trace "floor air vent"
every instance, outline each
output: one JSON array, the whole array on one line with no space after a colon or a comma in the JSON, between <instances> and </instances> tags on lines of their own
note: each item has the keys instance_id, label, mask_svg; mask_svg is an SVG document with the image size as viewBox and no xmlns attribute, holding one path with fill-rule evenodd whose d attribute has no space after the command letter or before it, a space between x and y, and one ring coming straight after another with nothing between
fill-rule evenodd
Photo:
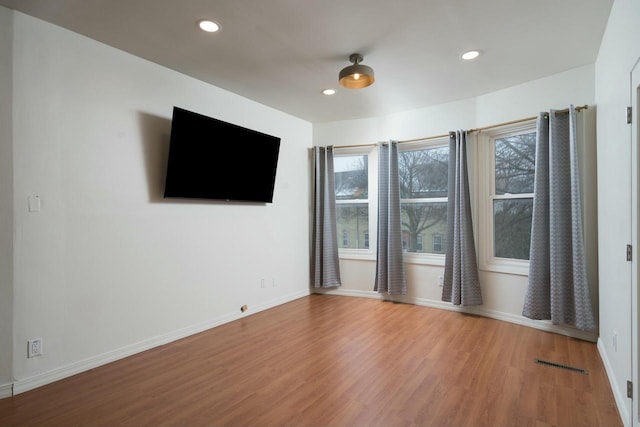
<instances>
[{"instance_id":1,"label":"floor air vent","mask_svg":"<svg viewBox=\"0 0 640 427\"><path fill-rule=\"evenodd\" d=\"M566 365L557 363L536 358L535 360L534 358L535 363L552 367L554 367L579 373L586 375L588 375L588 371L584 369L579 368Z\"/></svg>"}]
</instances>

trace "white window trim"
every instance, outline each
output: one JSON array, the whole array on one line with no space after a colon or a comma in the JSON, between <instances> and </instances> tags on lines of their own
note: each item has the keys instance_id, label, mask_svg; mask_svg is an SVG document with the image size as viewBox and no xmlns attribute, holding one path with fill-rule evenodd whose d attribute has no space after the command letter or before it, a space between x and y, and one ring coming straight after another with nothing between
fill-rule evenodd
<instances>
[{"instance_id":1,"label":"white window trim","mask_svg":"<svg viewBox=\"0 0 640 427\"><path fill-rule=\"evenodd\" d=\"M344 259L367 260L375 260L376 256L377 236L377 212L378 178L378 163L377 146L369 146L341 148L338 146L334 146L334 157L345 156L368 155L368 199L344 200L336 201L336 204L345 203L353 204L356 203L368 203L369 209L369 249L339 248L339 258Z\"/></svg>"},{"instance_id":2,"label":"white window trim","mask_svg":"<svg viewBox=\"0 0 640 427\"><path fill-rule=\"evenodd\" d=\"M403 259L405 263L435 266L445 266L445 254L444 254L409 252L403 252ZM449 146L449 136L442 136L444 137L407 143L399 144L399 152L406 151L410 151L428 148L447 147ZM449 198L431 198L429 199L409 199L412 202L418 203L423 202L433 203L440 202L447 202ZM401 199L401 203L406 203L407 199Z\"/></svg>"},{"instance_id":3,"label":"white window trim","mask_svg":"<svg viewBox=\"0 0 640 427\"><path fill-rule=\"evenodd\" d=\"M478 203L479 265L480 270L527 276L529 272L529 260L502 258L494 257L494 246L493 201L507 198L500 195L495 195L495 175L494 171L495 157L495 152L493 148L493 140L524 133L536 132L536 119L530 121L508 125L499 128L483 131L478 139L478 178ZM512 195L508 198L533 198L532 192L524 194Z\"/></svg>"}]
</instances>

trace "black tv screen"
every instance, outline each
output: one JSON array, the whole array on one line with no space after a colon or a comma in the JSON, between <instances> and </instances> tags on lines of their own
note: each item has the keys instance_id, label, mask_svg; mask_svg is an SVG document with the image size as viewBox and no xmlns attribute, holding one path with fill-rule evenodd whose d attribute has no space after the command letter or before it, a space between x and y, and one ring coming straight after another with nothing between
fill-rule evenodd
<instances>
[{"instance_id":1,"label":"black tv screen","mask_svg":"<svg viewBox=\"0 0 640 427\"><path fill-rule=\"evenodd\" d=\"M272 203L280 143L280 138L249 129L174 106L173 112L164 198L187 198Z\"/></svg>"}]
</instances>

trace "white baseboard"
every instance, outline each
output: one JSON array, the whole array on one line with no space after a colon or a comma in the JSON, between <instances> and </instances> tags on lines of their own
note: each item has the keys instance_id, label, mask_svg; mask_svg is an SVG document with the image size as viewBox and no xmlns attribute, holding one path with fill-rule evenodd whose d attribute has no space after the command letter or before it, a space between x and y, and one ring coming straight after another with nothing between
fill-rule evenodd
<instances>
[{"instance_id":1,"label":"white baseboard","mask_svg":"<svg viewBox=\"0 0 640 427\"><path fill-rule=\"evenodd\" d=\"M628 414L626 403L628 399L626 396L622 395L615 381L615 372L613 369L605 347L600 337L597 342L597 347L607 375L619 413L625 427L631 427L631 420L629 412Z\"/></svg>"},{"instance_id":2,"label":"white baseboard","mask_svg":"<svg viewBox=\"0 0 640 427\"><path fill-rule=\"evenodd\" d=\"M479 307L465 307L455 306L450 303L422 298L411 297L400 295L392 295L380 294L374 291L353 290L345 289L313 289L314 292L320 294L337 295L369 298L394 301L429 307L478 315L538 329L588 341L596 342L598 337L596 332L591 332L583 331L567 326L555 325L548 321L541 321L529 319L525 317Z\"/></svg>"},{"instance_id":3,"label":"white baseboard","mask_svg":"<svg viewBox=\"0 0 640 427\"><path fill-rule=\"evenodd\" d=\"M11 397L13 394L13 383L9 383L5 384L0 384L0 399Z\"/></svg>"},{"instance_id":4,"label":"white baseboard","mask_svg":"<svg viewBox=\"0 0 640 427\"><path fill-rule=\"evenodd\" d=\"M224 324L283 304L309 295L310 291L305 289L288 295L271 300L256 306L252 306L250 310L244 313L230 313L178 330L136 343L96 356L29 377L16 380L13 384L12 390L14 395L28 391L36 388L71 376L153 348ZM0 385L0 394L2 390Z\"/></svg>"}]
</instances>

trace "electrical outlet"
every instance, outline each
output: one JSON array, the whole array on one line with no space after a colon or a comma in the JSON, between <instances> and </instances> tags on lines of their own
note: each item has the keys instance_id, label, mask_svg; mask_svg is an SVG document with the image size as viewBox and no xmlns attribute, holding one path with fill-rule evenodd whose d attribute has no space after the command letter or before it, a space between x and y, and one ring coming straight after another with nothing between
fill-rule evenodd
<instances>
[{"instance_id":1,"label":"electrical outlet","mask_svg":"<svg viewBox=\"0 0 640 427\"><path fill-rule=\"evenodd\" d=\"M261 288L265 288L265 279L263 278L261 278L260 285L261 283Z\"/></svg>"},{"instance_id":2,"label":"electrical outlet","mask_svg":"<svg viewBox=\"0 0 640 427\"><path fill-rule=\"evenodd\" d=\"M444 278L443 276L439 276L439 286L442 287L443 287L444 283Z\"/></svg>"},{"instance_id":3,"label":"electrical outlet","mask_svg":"<svg viewBox=\"0 0 640 427\"><path fill-rule=\"evenodd\" d=\"M43 353L42 341L41 337L36 339L28 340L28 352L27 356L28 358L32 358L37 356L41 356Z\"/></svg>"}]
</instances>

